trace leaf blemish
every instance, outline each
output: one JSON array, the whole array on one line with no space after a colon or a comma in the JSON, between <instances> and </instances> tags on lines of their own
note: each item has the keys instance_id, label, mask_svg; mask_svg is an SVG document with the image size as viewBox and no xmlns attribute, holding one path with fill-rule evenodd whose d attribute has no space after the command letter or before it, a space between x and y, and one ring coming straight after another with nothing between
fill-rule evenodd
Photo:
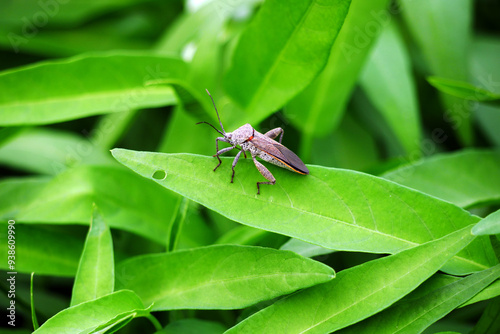
<instances>
[{"instance_id":1,"label":"leaf blemish","mask_svg":"<svg viewBox=\"0 0 500 334\"><path fill-rule=\"evenodd\" d=\"M152 178L156 180L160 180L160 181L165 179L167 175L167 173L163 170L157 170L153 173Z\"/></svg>"}]
</instances>

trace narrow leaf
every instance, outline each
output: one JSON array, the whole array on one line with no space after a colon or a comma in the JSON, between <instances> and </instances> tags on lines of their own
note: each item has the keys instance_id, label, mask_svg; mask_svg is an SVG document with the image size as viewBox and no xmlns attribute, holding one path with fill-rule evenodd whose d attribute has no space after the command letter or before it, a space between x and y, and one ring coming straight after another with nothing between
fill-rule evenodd
<instances>
[{"instance_id":1,"label":"narrow leaf","mask_svg":"<svg viewBox=\"0 0 500 334\"><path fill-rule=\"evenodd\" d=\"M225 158L215 174L212 170L216 163L215 158L186 154L167 154L131 151L122 149L113 149L112 154L120 162L150 180L155 172L162 171L167 176L163 179L154 181L227 217L243 224L290 236L331 249L383 253L394 253L443 236L460 228L477 222L478 218L451 204L373 176L353 171L313 166L309 166L310 175L302 176L276 167L268 166L278 181L275 186L262 186L260 195L256 194L256 182L264 180L250 161L242 159L237 167L234 183L230 183L231 175L231 158ZM478 239L467 251L452 260L446 270L463 273L486 269L496 262L488 240Z\"/></svg>"},{"instance_id":2,"label":"narrow leaf","mask_svg":"<svg viewBox=\"0 0 500 334\"><path fill-rule=\"evenodd\" d=\"M31 314L32 322L34 330L36 331L39 327L38 321L36 313L36 309L34 303L34 291L33 287L34 277L34 272L31 273L30 284L30 298Z\"/></svg>"},{"instance_id":3,"label":"narrow leaf","mask_svg":"<svg viewBox=\"0 0 500 334\"><path fill-rule=\"evenodd\" d=\"M394 255L367 262L363 264L340 272L335 280L305 290L281 300L246 319L225 333L329 333L360 321L382 310L407 294L441 268L444 263L473 240L469 226L437 240L406 250Z\"/></svg>"},{"instance_id":4,"label":"narrow leaf","mask_svg":"<svg viewBox=\"0 0 500 334\"><path fill-rule=\"evenodd\" d=\"M94 206L92 220L80 261L73 288L70 305L73 306L81 303L99 298L114 291L114 263L113 248L111 234L109 227L105 223L96 206Z\"/></svg>"},{"instance_id":5,"label":"narrow leaf","mask_svg":"<svg viewBox=\"0 0 500 334\"><path fill-rule=\"evenodd\" d=\"M439 77L432 76L427 78L427 81L433 86L439 90L445 93L464 99L468 100L484 102L491 101L500 100L500 95L473 85L466 82L462 81Z\"/></svg>"},{"instance_id":6,"label":"narrow leaf","mask_svg":"<svg viewBox=\"0 0 500 334\"><path fill-rule=\"evenodd\" d=\"M191 309L230 309L241 308L303 288L328 281L334 277L334 272L330 267L290 252L258 247L227 245L218 245L168 253L140 256L125 261L117 266L117 288L134 290L145 303L154 303L153 310Z\"/></svg>"},{"instance_id":7,"label":"narrow leaf","mask_svg":"<svg viewBox=\"0 0 500 334\"><path fill-rule=\"evenodd\" d=\"M500 276L500 264L489 269L476 273L440 288L425 295L419 298L412 298L411 293L408 297L408 299L397 303L391 307L362 322L345 329L341 334L352 333L377 332L384 333L420 333L428 327L446 315L479 292Z\"/></svg>"},{"instance_id":8,"label":"narrow leaf","mask_svg":"<svg viewBox=\"0 0 500 334\"><path fill-rule=\"evenodd\" d=\"M500 234L500 210L497 210L489 215L483 219L472 229L472 233L475 235L487 235Z\"/></svg>"},{"instance_id":9,"label":"narrow leaf","mask_svg":"<svg viewBox=\"0 0 500 334\"><path fill-rule=\"evenodd\" d=\"M392 24L385 28L380 36L364 69L361 79L362 87L386 122L398 140L406 155L419 156L420 150L420 124L416 90L410 62L410 56L404 45L403 37L396 29L396 25Z\"/></svg>"},{"instance_id":10,"label":"narrow leaf","mask_svg":"<svg viewBox=\"0 0 500 334\"><path fill-rule=\"evenodd\" d=\"M373 0L369 1L352 1L349 11L341 30L332 48L327 65L318 77L289 103L285 109L285 113L294 125L310 136L323 136L331 132L338 124L341 119L352 92L357 82L364 63L372 47L378 36L391 21L391 13L386 7L389 2L388 0Z\"/></svg>"},{"instance_id":11,"label":"narrow leaf","mask_svg":"<svg viewBox=\"0 0 500 334\"><path fill-rule=\"evenodd\" d=\"M412 163L384 174L384 178L437 197L465 208L492 203L500 203L500 175L497 171L500 164L500 153L496 151L480 150L466 150L450 153L438 154ZM442 140L447 138L436 134L437 138Z\"/></svg>"},{"instance_id":12,"label":"narrow leaf","mask_svg":"<svg viewBox=\"0 0 500 334\"><path fill-rule=\"evenodd\" d=\"M482 301L488 300L500 296L500 280L497 280L488 286L488 287L481 291L472 298L460 306L462 307L476 303Z\"/></svg>"},{"instance_id":13,"label":"narrow leaf","mask_svg":"<svg viewBox=\"0 0 500 334\"><path fill-rule=\"evenodd\" d=\"M19 221L31 223L72 224L77 223L86 225L90 222L93 203L97 205L104 219L110 227L118 228L130 231L164 244L169 230L165 217L169 217L173 213L177 199L176 195L166 191L154 183L146 180L118 166L81 166L70 169L59 175L45 185L34 199L20 208L16 217Z\"/></svg>"},{"instance_id":14,"label":"narrow leaf","mask_svg":"<svg viewBox=\"0 0 500 334\"><path fill-rule=\"evenodd\" d=\"M130 109L152 107L175 103L175 96L170 88L163 86L144 86L147 81L163 78L182 78L186 72L186 64L179 59L147 54L133 53L119 53L115 52L77 56L66 60L48 61L6 71L0 73L0 107L2 111L1 126L36 124L47 124L81 118L92 115L132 110ZM106 77L103 78L102 68L106 68Z\"/></svg>"},{"instance_id":15,"label":"narrow leaf","mask_svg":"<svg viewBox=\"0 0 500 334\"><path fill-rule=\"evenodd\" d=\"M348 12L350 0L316 0L285 2L274 0L264 2L253 20L240 37L232 58L232 62L225 76L224 86L228 94L244 109L250 113L254 113L261 120L282 106L295 95L303 89L316 77L326 64L333 44ZM278 16L285 19L276 19Z\"/></svg>"},{"instance_id":16,"label":"narrow leaf","mask_svg":"<svg viewBox=\"0 0 500 334\"><path fill-rule=\"evenodd\" d=\"M107 324L111 321L118 323L122 321L127 321L128 318L132 318L149 314L139 297L133 291L123 290L102 297L98 299L80 304L63 310L49 319L37 330L34 333L38 334L43 333L89 333L103 325Z\"/></svg>"}]
</instances>

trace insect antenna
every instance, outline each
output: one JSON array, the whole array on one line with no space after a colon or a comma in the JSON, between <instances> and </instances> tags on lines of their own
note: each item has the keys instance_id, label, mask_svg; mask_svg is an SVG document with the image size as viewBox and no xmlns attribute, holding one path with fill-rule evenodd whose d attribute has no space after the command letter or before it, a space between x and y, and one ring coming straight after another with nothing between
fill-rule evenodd
<instances>
[{"instance_id":1,"label":"insect antenna","mask_svg":"<svg viewBox=\"0 0 500 334\"><path fill-rule=\"evenodd\" d=\"M206 91L207 93L211 99L215 110L219 121L219 123L221 127L223 133L225 134L225 131L222 124L218 111L215 104L214 100L211 95L209 91L208 90L207 88Z\"/></svg>"},{"instance_id":2,"label":"insect antenna","mask_svg":"<svg viewBox=\"0 0 500 334\"><path fill-rule=\"evenodd\" d=\"M202 122L197 122L196 125L204 123L204 124L208 124L209 125L219 133L224 136L226 135L218 129L213 125L211 123L204 121L200 121Z\"/></svg>"},{"instance_id":3,"label":"insect antenna","mask_svg":"<svg viewBox=\"0 0 500 334\"><path fill-rule=\"evenodd\" d=\"M222 132L213 125L212 124L205 121L199 122L195 124L200 124L204 123L209 125L216 130L216 131L224 136L225 136L225 131L222 124L219 114L214 101L208 89L206 89L207 94L209 95L211 99L217 115L219 121L220 127L221 125Z\"/></svg>"}]
</instances>

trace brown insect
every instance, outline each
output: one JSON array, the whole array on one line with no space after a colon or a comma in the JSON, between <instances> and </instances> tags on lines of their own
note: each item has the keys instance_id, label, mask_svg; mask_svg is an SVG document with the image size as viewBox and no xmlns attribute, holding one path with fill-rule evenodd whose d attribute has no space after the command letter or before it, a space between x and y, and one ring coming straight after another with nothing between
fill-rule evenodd
<instances>
[{"instance_id":1,"label":"brown insect","mask_svg":"<svg viewBox=\"0 0 500 334\"><path fill-rule=\"evenodd\" d=\"M309 170L296 154L281 144L284 132L280 127L273 129L263 134L257 131L248 123L231 132L225 132L213 99L207 89L207 92L213 103L222 131L221 131L211 124L207 122L200 122L196 124L204 123L209 125L224 137L216 137L216 147L217 153L213 156L218 158L219 164L214 168L214 172L220 166L222 162L219 156L231 150L236 148L240 150L235 157L232 164L232 172L231 183L233 183L235 173L234 169L242 153L246 156L246 151L250 152L253 161L256 167L264 178L269 181L263 182L257 182L257 194L260 194L260 184L267 184L274 185L277 181L272 174L263 164L256 160L256 157L273 164L300 174L305 175L309 174ZM220 141L228 143L232 146L219 150L218 145ZM279 142L273 140L280 135Z\"/></svg>"}]
</instances>

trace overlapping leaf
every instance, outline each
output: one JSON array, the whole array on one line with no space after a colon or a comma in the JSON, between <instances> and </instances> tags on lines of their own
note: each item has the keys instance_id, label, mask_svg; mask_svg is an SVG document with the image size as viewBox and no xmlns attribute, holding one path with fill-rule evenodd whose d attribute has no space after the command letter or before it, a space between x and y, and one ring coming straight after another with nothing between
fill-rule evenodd
<instances>
[{"instance_id":1,"label":"overlapping leaf","mask_svg":"<svg viewBox=\"0 0 500 334\"><path fill-rule=\"evenodd\" d=\"M406 250L394 255L369 262L340 272L335 279L330 282L307 289L279 301L246 319L225 333L319 333L329 333L360 321L384 309L414 289L435 272L452 256L474 239L470 232L470 226L448 235L440 239Z\"/></svg>"},{"instance_id":2,"label":"overlapping leaf","mask_svg":"<svg viewBox=\"0 0 500 334\"><path fill-rule=\"evenodd\" d=\"M178 59L144 53L123 53L111 52L76 57L64 60L43 62L28 66L7 71L0 73L0 107L2 111L0 125L5 126L36 124L45 124L70 120L97 114L125 111L136 108L151 107L175 103L176 99L171 89L165 86L144 86L147 81L163 78L183 78L186 73L186 64Z\"/></svg>"},{"instance_id":3,"label":"overlapping leaf","mask_svg":"<svg viewBox=\"0 0 500 334\"><path fill-rule=\"evenodd\" d=\"M35 198L29 203L21 203L15 218L20 222L60 224L90 224L93 202L98 206L104 218L109 226L134 232L163 244L168 240L170 216L174 215L177 196L165 190L153 183L145 180L117 166L79 166L71 169L59 175L42 187Z\"/></svg>"},{"instance_id":4,"label":"overlapping leaf","mask_svg":"<svg viewBox=\"0 0 500 334\"><path fill-rule=\"evenodd\" d=\"M350 5L351 0L332 0L320 1L314 0L286 2L272 0L264 3L254 19L240 37L232 58L231 65L225 76L224 86L229 95L245 110L252 113L261 120L282 106L311 82L324 67L330 54L330 50L345 19ZM277 19L278 15L284 19Z\"/></svg>"},{"instance_id":5,"label":"overlapping leaf","mask_svg":"<svg viewBox=\"0 0 500 334\"><path fill-rule=\"evenodd\" d=\"M290 252L258 247L227 245L219 245L161 254L152 254L129 259L117 266L117 287L134 290L145 303L154 303L153 310L191 309L228 309L241 308L268 299L290 293L298 289L325 282L334 277L334 272L330 267Z\"/></svg>"},{"instance_id":6,"label":"overlapping leaf","mask_svg":"<svg viewBox=\"0 0 500 334\"><path fill-rule=\"evenodd\" d=\"M261 195L256 195L256 181L262 181L262 177L255 169L251 161L242 161L238 164L234 183L230 184L231 174L231 159L224 159L222 165L215 173L211 170L216 163L212 158L188 154L164 154L115 149L111 152L117 160L150 180L156 171L165 172L165 178L156 181L162 185L243 224L295 237L330 249L385 253L394 253L443 236L463 227L477 222L478 218L451 204L385 180L358 172L314 166L309 167L311 174L307 176L298 175L282 169L270 167L278 181L275 186L261 186ZM463 253L459 253L445 268L455 273L465 273L485 269L496 261L488 243L479 238Z\"/></svg>"}]
</instances>

